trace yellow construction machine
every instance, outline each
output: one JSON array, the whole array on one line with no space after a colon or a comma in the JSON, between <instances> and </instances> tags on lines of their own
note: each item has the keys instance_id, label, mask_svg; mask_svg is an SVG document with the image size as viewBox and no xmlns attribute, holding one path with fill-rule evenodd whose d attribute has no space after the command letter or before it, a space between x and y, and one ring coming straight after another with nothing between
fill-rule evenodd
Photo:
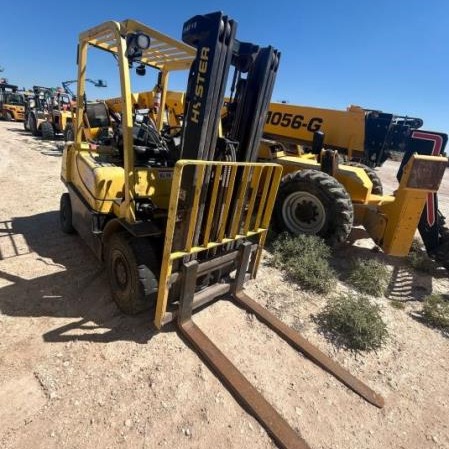
<instances>
[{"instance_id":1,"label":"yellow construction machine","mask_svg":"<svg viewBox=\"0 0 449 449\"><path fill-rule=\"evenodd\" d=\"M352 106L343 111L277 103L271 103L266 118L264 132L265 140L261 147L260 159L280 163L284 168L284 176L281 184L275 211L276 222L280 228L296 233L301 232L318 234L333 242L345 240L352 225L362 225L377 244L388 254L402 256L408 253L417 228L420 233L428 254L444 266L449 269L449 230L445 225L445 218L439 210L437 193L447 162L444 152L448 138L447 134L419 129L424 125L421 119ZM374 168L383 164L393 150L404 154L397 175L399 186L393 195L383 195L382 184ZM414 160L428 160L428 167L424 170L420 168L415 177L413 190L409 188L403 178L404 174L410 171L410 164L415 164ZM345 156L346 161L340 162L340 155Z\"/></svg>"},{"instance_id":2,"label":"yellow construction machine","mask_svg":"<svg viewBox=\"0 0 449 449\"><path fill-rule=\"evenodd\" d=\"M444 218L437 208L437 193L448 159L442 156L447 139L446 134L417 130L423 120L352 107L345 111L336 111L271 102L265 121L264 134L258 153L259 162L275 162L283 166L283 177L274 210L275 224L278 229L297 234L302 233L319 235L331 244L344 242L354 226L362 225L387 255L404 256L409 252L416 230L419 229L429 255L449 268L449 232L444 225ZM361 161L378 165L384 162L386 155L393 149L401 149L405 155L399 171L399 186L394 195L383 195L382 183L374 169ZM180 92L167 92L163 122L170 129L179 127L182 122L184 94ZM232 96L225 101L222 116L225 135L230 134L235 114L240 114ZM136 107L146 108L152 113L159 89L157 85L152 91L132 94ZM416 175L413 189L401 178L404 171L409 173L417 160L416 171L421 160L426 160L427 168ZM119 99L105 100L116 111L120 110ZM355 160L340 162L340 153Z\"/></svg>"},{"instance_id":3,"label":"yellow construction machine","mask_svg":"<svg viewBox=\"0 0 449 449\"><path fill-rule=\"evenodd\" d=\"M175 320L181 333L199 353L243 406L253 414L281 448L305 448L309 447L274 409L195 324L192 317L193 310L220 298L229 300L253 314L291 344L366 400L379 407L384 406L382 398L310 344L244 293L243 283L256 275L282 171L281 166L272 162L256 163L263 126L281 55L276 49L238 41L235 37L237 22L218 12L191 18L183 25L183 43L135 21L107 22L80 34L78 64L77 114L75 141L66 145L63 154L61 178L69 191L61 196L60 218L62 230L67 233L76 231L105 264L112 296L123 312L132 313L149 308L153 309L156 328ZM92 48L110 53L118 63L121 91L119 113L108 108L104 102L93 105L86 100L85 85L88 50ZM189 71L179 145L173 142L170 130L162 130L169 73L182 70ZM230 68L240 76L245 75L248 95L241 98L242 105L249 113L238 118L228 139L219 134L221 109ZM135 99L131 92L130 70L133 66L139 76L148 70L159 71L160 105L154 110L155 120L145 111L133 110Z\"/></svg>"},{"instance_id":4,"label":"yellow construction machine","mask_svg":"<svg viewBox=\"0 0 449 449\"><path fill-rule=\"evenodd\" d=\"M0 82L0 117L7 121L15 120L16 121L23 121L24 119L25 102L24 93L18 91L18 86L6 83Z\"/></svg>"}]
</instances>

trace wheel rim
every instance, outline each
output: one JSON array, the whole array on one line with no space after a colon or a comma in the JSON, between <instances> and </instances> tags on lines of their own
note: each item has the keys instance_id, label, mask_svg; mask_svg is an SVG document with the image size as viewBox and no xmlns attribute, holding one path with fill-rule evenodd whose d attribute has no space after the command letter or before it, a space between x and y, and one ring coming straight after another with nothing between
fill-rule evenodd
<instances>
[{"instance_id":1,"label":"wheel rim","mask_svg":"<svg viewBox=\"0 0 449 449\"><path fill-rule=\"evenodd\" d=\"M282 205L282 218L287 228L294 233L298 233L317 234L324 226L326 218L326 213L325 208L321 201L315 196L307 192L294 192L287 196Z\"/></svg>"},{"instance_id":2,"label":"wheel rim","mask_svg":"<svg viewBox=\"0 0 449 449\"><path fill-rule=\"evenodd\" d=\"M114 278L116 282L117 286L120 290L125 290L128 286L130 275L130 271L129 266L126 259L120 251L115 250L112 255L112 266Z\"/></svg>"}]
</instances>

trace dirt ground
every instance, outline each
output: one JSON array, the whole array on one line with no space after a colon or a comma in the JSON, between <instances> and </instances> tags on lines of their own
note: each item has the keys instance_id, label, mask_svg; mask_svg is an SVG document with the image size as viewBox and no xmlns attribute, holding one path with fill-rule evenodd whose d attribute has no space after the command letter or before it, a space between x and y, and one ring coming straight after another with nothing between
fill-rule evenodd
<instances>
[{"instance_id":1,"label":"dirt ground","mask_svg":"<svg viewBox=\"0 0 449 449\"><path fill-rule=\"evenodd\" d=\"M45 143L23 132L23 124L0 122L0 449L119 448L271 448L275 445L258 423L245 412L171 326L157 333L149 315L123 317L111 300L103 269L78 236L63 235L58 228L59 196L65 190L59 179L62 142ZM325 298L302 291L299 286L289 285L278 271L264 263L257 279L247 287L248 293L302 333L312 342L385 397L386 406L380 410L368 404L296 352L251 316L222 300L195 315L195 320L314 449L449 448L449 339L416 319L420 299L430 292L449 292L449 279L444 271L433 277L410 272L402 261L385 257L394 272L388 296L405 302L405 309L393 308L388 298L379 299L390 334L388 345L376 353L357 355L336 347L319 333L313 317L325 305ZM343 261L354 255L372 254L370 240L362 239L354 246L340 250L338 257ZM397 162L390 162L378 172L392 191ZM441 198L443 210L449 215L449 176L446 172Z\"/></svg>"}]
</instances>

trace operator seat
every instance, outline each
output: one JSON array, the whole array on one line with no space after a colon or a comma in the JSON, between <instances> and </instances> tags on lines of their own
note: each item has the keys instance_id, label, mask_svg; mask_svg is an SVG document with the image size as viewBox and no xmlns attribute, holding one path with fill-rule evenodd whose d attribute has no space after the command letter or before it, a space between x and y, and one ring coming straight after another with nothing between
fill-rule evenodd
<instances>
[{"instance_id":1,"label":"operator seat","mask_svg":"<svg viewBox=\"0 0 449 449\"><path fill-rule=\"evenodd\" d=\"M88 141L97 141L103 138L108 137L109 131L112 125L108 108L104 102L97 102L93 103L86 103L85 107L84 120L86 126L84 130L85 131L85 135Z\"/></svg>"}]
</instances>

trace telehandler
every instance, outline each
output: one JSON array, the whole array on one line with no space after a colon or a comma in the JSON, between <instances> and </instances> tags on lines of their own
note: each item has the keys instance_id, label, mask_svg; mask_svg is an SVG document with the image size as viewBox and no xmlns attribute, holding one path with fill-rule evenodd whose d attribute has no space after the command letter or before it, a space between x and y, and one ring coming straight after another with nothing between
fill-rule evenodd
<instances>
[{"instance_id":1,"label":"telehandler","mask_svg":"<svg viewBox=\"0 0 449 449\"><path fill-rule=\"evenodd\" d=\"M258 419L280 448L309 448L307 444L234 366L193 321L192 310L218 299L228 299L256 316L290 344L372 404L382 408L383 399L245 294L243 290L244 282L256 275L282 171L278 164L256 162L262 130L280 59L280 53L272 47L263 47L236 40L237 22L218 12L194 17L183 24L182 43L136 21L106 22L80 34L78 52L77 115L75 141L66 145L63 153L61 177L68 191L61 196L60 218L62 230L68 233L76 231L105 264L113 299L124 312L133 313L149 307L153 308L156 328L175 320L181 334L198 352L241 404ZM111 53L118 62L121 90L120 114L108 110L106 103L89 104L85 94L86 66L89 46ZM169 73L189 69L183 122L179 146L173 144L169 130L161 133ZM159 71L161 100L155 123L146 112L133 114L134 98L131 92L130 72L132 66L140 76L150 69ZM239 113L227 138L219 136L220 114L230 67L245 80L247 89L240 99ZM413 184L417 168L428 166L428 160L413 157L405 169L403 179Z\"/></svg>"},{"instance_id":2,"label":"telehandler","mask_svg":"<svg viewBox=\"0 0 449 449\"><path fill-rule=\"evenodd\" d=\"M429 255L447 268L449 267L449 231L444 224L444 218L438 210L437 193L448 159L441 156L447 141L447 135L413 128L422 125L422 120L395 116L374 111L365 111L357 107L351 107L347 112L327 110L319 116L319 108L305 108L308 112L301 112L303 107L274 103L270 103L264 127L264 136L259 149L258 160L279 163L283 168L283 177L274 210L274 222L278 230L283 230L296 234L302 233L319 235L332 245L346 241L353 226L362 225L387 255L404 256L408 254L417 228L420 232ZM382 163L387 150L400 149L406 153L398 175L402 174L402 168L414 153L428 156L429 172L422 171L412 190L403 182L394 195L383 195L382 183L373 168L356 161L339 162L339 153L330 149L333 145L344 154L363 160L371 159ZM171 129L181 124L184 93L168 91L164 108L164 123ZM237 106L235 98L240 98L242 81L237 79L231 84L237 93L226 100L222 112L224 134L230 132ZM137 107L145 107L152 111L159 87L151 91L132 94ZM359 137L366 134L370 144L359 139L356 151L343 147L351 142L357 129ZM105 102L116 111L120 110L119 99L110 99ZM331 138L319 130L328 123ZM289 111L278 120L277 115L287 106ZM363 144L367 146L362 157ZM363 125L363 132L357 127Z\"/></svg>"},{"instance_id":3,"label":"telehandler","mask_svg":"<svg viewBox=\"0 0 449 449\"><path fill-rule=\"evenodd\" d=\"M447 134L419 129L424 125L421 119L351 106L345 111L300 106L281 103L271 103L265 122L264 135L267 139L261 147L261 158L284 165L284 173L275 210L275 220L279 227L293 233L302 232L318 234L332 241L344 241L353 225L363 225L375 242L388 254L403 256L409 252L416 229L418 228L428 254L443 266L449 269L449 230L445 224L445 219L438 208L437 190L447 165L447 158L443 157L448 138ZM404 155L397 176L399 187L394 195L383 195L382 183L372 167L381 166L390 155L390 151L400 151ZM415 153L431 157L434 169L426 174L423 170L415 184L416 190L404 189L401 179L404 166ZM341 163L336 159L340 153L348 159ZM335 162L329 163L325 157L335 158Z\"/></svg>"},{"instance_id":4,"label":"telehandler","mask_svg":"<svg viewBox=\"0 0 449 449\"><path fill-rule=\"evenodd\" d=\"M24 110L25 102L23 93L18 91L18 86L6 83L0 83L0 118L1 118L7 121L15 120L16 121L24 121Z\"/></svg>"}]
</instances>

